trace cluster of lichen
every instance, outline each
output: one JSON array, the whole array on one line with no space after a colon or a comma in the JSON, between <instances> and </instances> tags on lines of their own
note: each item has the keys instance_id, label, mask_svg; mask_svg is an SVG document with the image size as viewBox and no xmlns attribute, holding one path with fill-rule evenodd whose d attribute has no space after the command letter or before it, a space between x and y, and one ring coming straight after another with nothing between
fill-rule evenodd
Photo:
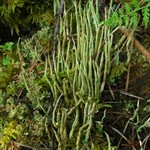
<instances>
[{"instance_id":1,"label":"cluster of lichen","mask_svg":"<svg viewBox=\"0 0 150 150\"><path fill-rule=\"evenodd\" d=\"M130 59L129 52L129 45L126 46L126 50L124 53L127 59L121 60L121 52L120 48L125 39L114 44L113 42L114 34L113 35L114 28L106 26L100 17L98 8L89 0L87 4L83 7L80 3L73 1L71 9L64 8L60 21L60 25L59 32L57 36L57 45L56 52L52 53L53 28L45 26L30 38L26 39L19 39L13 52L16 56L10 57L10 62L1 66L3 74L6 76L11 72L11 80L3 80L4 86L0 90L0 106L2 111L0 113L0 130L2 133L0 139L3 148L6 146L11 148L10 142L13 140L25 146L40 149L44 147L51 149L57 149L61 150L70 149L117 149L117 147L111 145L111 140L107 132L104 131L103 127L105 119L111 115L105 109L109 110L112 106L108 98L108 102L102 97L106 83L110 83L125 72ZM132 110L133 112L129 121L131 120L136 123L136 127L133 123L134 128L140 129L144 127L139 122L138 110L134 111L134 104L128 102L126 106L128 113ZM59 7L59 3L57 0L56 11ZM111 15L105 14L105 20ZM2 58L7 56L5 52ZM0 81L6 77L0 77ZM113 93L110 87L110 91L114 97ZM8 70L4 70L5 66Z\"/></svg>"}]
</instances>

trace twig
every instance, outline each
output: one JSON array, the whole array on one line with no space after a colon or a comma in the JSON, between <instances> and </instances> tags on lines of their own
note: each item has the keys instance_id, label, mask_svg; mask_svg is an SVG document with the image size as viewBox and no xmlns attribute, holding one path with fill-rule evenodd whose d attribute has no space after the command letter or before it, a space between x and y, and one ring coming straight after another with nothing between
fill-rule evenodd
<instances>
[{"instance_id":1,"label":"twig","mask_svg":"<svg viewBox=\"0 0 150 150\"><path fill-rule=\"evenodd\" d=\"M133 150L137 150L136 149L132 144L120 131L115 128L111 127L114 131L118 133L124 140L126 140L127 143L131 146Z\"/></svg>"},{"instance_id":2,"label":"twig","mask_svg":"<svg viewBox=\"0 0 150 150\"><path fill-rule=\"evenodd\" d=\"M140 150L144 150L141 138L139 134L137 134L138 139L140 147Z\"/></svg>"},{"instance_id":3,"label":"twig","mask_svg":"<svg viewBox=\"0 0 150 150\"><path fill-rule=\"evenodd\" d=\"M120 93L134 98L142 100L146 100L144 98L131 94L126 92L120 91Z\"/></svg>"},{"instance_id":4,"label":"twig","mask_svg":"<svg viewBox=\"0 0 150 150\"><path fill-rule=\"evenodd\" d=\"M35 147L33 147L20 143L14 141L14 144L20 147L23 147L27 149L35 149ZM42 148L41 147L41 149L42 149Z\"/></svg>"},{"instance_id":5,"label":"twig","mask_svg":"<svg viewBox=\"0 0 150 150\"><path fill-rule=\"evenodd\" d=\"M124 135L130 122L130 118L127 122L123 131L123 133ZM117 146L119 147L123 138L122 135Z\"/></svg>"},{"instance_id":6,"label":"twig","mask_svg":"<svg viewBox=\"0 0 150 150\"><path fill-rule=\"evenodd\" d=\"M146 149L146 145L148 141L149 137L150 139L150 134L147 134L149 135L145 137L143 141L143 146L144 150Z\"/></svg>"},{"instance_id":7,"label":"twig","mask_svg":"<svg viewBox=\"0 0 150 150\"><path fill-rule=\"evenodd\" d=\"M63 10L64 0L61 0L59 8L57 14L57 19L55 28L54 33L54 37L53 50L52 54L56 52L57 46L57 36L59 32L60 24L60 20Z\"/></svg>"},{"instance_id":8,"label":"twig","mask_svg":"<svg viewBox=\"0 0 150 150\"><path fill-rule=\"evenodd\" d=\"M130 64L129 62L128 69L126 82L125 91L126 93L128 90L129 83L130 73Z\"/></svg>"},{"instance_id":9,"label":"twig","mask_svg":"<svg viewBox=\"0 0 150 150\"><path fill-rule=\"evenodd\" d=\"M139 41L132 36L131 38L129 31L128 33L128 30L124 27L122 27L118 29L122 32L122 33L128 37L130 37L133 42L134 46L136 46L143 54L146 58L149 63L150 63L150 54Z\"/></svg>"},{"instance_id":10,"label":"twig","mask_svg":"<svg viewBox=\"0 0 150 150\"><path fill-rule=\"evenodd\" d=\"M114 100L115 100L115 97L113 91L110 86L111 85L107 84L111 95Z\"/></svg>"}]
</instances>

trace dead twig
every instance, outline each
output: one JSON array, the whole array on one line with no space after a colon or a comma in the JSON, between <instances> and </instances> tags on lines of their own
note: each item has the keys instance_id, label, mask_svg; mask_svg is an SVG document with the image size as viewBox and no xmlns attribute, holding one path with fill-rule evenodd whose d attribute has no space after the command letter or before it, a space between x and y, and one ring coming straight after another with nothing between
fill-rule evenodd
<instances>
[{"instance_id":1,"label":"dead twig","mask_svg":"<svg viewBox=\"0 0 150 150\"><path fill-rule=\"evenodd\" d=\"M62 15L63 12L64 0L61 0L59 8L57 12L57 17L56 24L54 32L54 37L53 50L52 54L55 53L55 52L57 48L57 36L59 32L60 24L60 19Z\"/></svg>"},{"instance_id":2,"label":"dead twig","mask_svg":"<svg viewBox=\"0 0 150 150\"><path fill-rule=\"evenodd\" d=\"M121 94L134 98L142 100L146 100L144 98L134 95L133 94L121 91L120 92Z\"/></svg>"},{"instance_id":3,"label":"dead twig","mask_svg":"<svg viewBox=\"0 0 150 150\"><path fill-rule=\"evenodd\" d=\"M133 150L137 150L136 149L132 144L120 131L115 128L111 127L111 128L123 138L132 148Z\"/></svg>"},{"instance_id":4,"label":"dead twig","mask_svg":"<svg viewBox=\"0 0 150 150\"><path fill-rule=\"evenodd\" d=\"M128 90L129 83L130 73L130 62L128 66L127 76L125 88L125 92L129 91Z\"/></svg>"},{"instance_id":5,"label":"dead twig","mask_svg":"<svg viewBox=\"0 0 150 150\"><path fill-rule=\"evenodd\" d=\"M134 46L138 48L143 54L146 58L149 63L150 63L150 54L140 42L132 36L132 38L128 30L123 26L124 27L119 28L119 29L122 33L128 37L130 37L133 42Z\"/></svg>"}]
</instances>

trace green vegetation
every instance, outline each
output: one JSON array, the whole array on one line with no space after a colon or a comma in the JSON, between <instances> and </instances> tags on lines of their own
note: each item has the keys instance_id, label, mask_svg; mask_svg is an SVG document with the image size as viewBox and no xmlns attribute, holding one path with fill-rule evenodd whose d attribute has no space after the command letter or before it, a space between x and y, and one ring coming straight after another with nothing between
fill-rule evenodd
<instances>
[{"instance_id":1,"label":"green vegetation","mask_svg":"<svg viewBox=\"0 0 150 150\"><path fill-rule=\"evenodd\" d=\"M3 25L8 26L12 29L11 30L12 35L14 31L19 34L20 27L21 28L30 28L33 23L38 24L36 23L43 22L48 24L52 23L53 18L53 14L52 10L53 2L52 0L48 1L40 0L41 1L31 0L4 0L0 2L0 15L1 13L0 21L0 25L5 24Z\"/></svg>"},{"instance_id":2,"label":"green vegetation","mask_svg":"<svg viewBox=\"0 0 150 150\"><path fill-rule=\"evenodd\" d=\"M82 149L89 150L102 150L137 149L146 150L149 140L150 121L149 96L138 95L138 89L130 89L129 77L138 76L136 71L131 72L130 70L135 67L140 68L143 73L149 66L144 57L133 47L132 36L137 28L143 26L147 27L149 20L149 12L150 2L146 0L142 3L134 0L130 4L126 3L121 3L121 7L117 8L117 12L113 11L114 6L112 1L102 17L99 11L98 0L94 3L90 0L83 3L75 0L71 3L66 1L62 10L62 14L57 13L62 3L58 0L54 2L55 23L50 24L52 16L52 12L51 2L47 1L42 1L38 2L25 0L12 0L1 4L2 9L6 14L2 13L2 18L6 25L9 25L12 30L19 32L19 26L27 25L28 21L35 22L42 28L29 38L20 37L16 43L8 42L0 46L0 114L0 149L20 149L23 147L33 149L51 149L66 150L73 149L78 150ZM117 30L124 25L130 32L130 36L127 37ZM143 24L139 24L138 17L140 10L142 13L142 19ZM29 10L28 15L25 17L22 10ZM19 19L14 26L13 22L19 18L22 18L19 25ZM5 6L9 8L8 12L4 11ZM58 21L57 17L60 17L59 27L57 25ZM57 27L58 32L54 33ZM135 64L141 64L136 67ZM46 12L50 12L49 16ZM56 45L56 49L52 48Z\"/></svg>"},{"instance_id":3,"label":"green vegetation","mask_svg":"<svg viewBox=\"0 0 150 150\"><path fill-rule=\"evenodd\" d=\"M137 0L131 0L131 2L124 2L124 4L123 8L114 10L113 11L111 14L112 14L110 18L106 20L106 25L112 26L116 26L120 25L119 26L125 25L127 28L132 20L133 25L136 27L139 21L139 12L141 12L142 17L141 19L146 29L147 25L148 26L150 14L149 15L150 2L149 0L145 0L140 2Z\"/></svg>"}]
</instances>

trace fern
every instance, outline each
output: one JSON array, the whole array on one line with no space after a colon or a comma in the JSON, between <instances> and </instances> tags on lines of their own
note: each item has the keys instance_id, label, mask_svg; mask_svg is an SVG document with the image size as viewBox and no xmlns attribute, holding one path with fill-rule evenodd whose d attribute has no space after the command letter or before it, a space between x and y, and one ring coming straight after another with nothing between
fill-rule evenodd
<instances>
[{"instance_id":1,"label":"fern","mask_svg":"<svg viewBox=\"0 0 150 150\"><path fill-rule=\"evenodd\" d=\"M137 9L140 7L138 0L133 0L131 1L134 8Z\"/></svg>"},{"instance_id":2,"label":"fern","mask_svg":"<svg viewBox=\"0 0 150 150\"><path fill-rule=\"evenodd\" d=\"M127 26L129 25L129 19L128 15L123 15L119 17L123 17L123 19L126 27ZM127 3L125 3L125 10L126 14L130 14L131 10L130 5Z\"/></svg>"},{"instance_id":3,"label":"fern","mask_svg":"<svg viewBox=\"0 0 150 150\"><path fill-rule=\"evenodd\" d=\"M119 9L119 15L120 17L118 19L118 24L120 27L123 23L123 19L122 18L124 15L124 13L122 9Z\"/></svg>"},{"instance_id":4,"label":"fern","mask_svg":"<svg viewBox=\"0 0 150 150\"><path fill-rule=\"evenodd\" d=\"M150 0L145 0L143 5L141 6L139 2L137 1L139 0L131 0L131 3L127 3L127 2L124 3L124 7L120 8L118 11L118 12L113 11L111 17L105 21L105 25L112 26L114 27L119 25L120 26L125 25L127 28L129 24L132 20L132 23L135 28L136 27L138 23L139 18L138 20L139 12L143 13L142 14L142 23L144 24L145 28L146 28L149 22L150 13L149 8L150 10Z\"/></svg>"},{"instance_id":5,"label":"fern","mask_svg":"<svg viewBox=\"0 0 150 150\"><path fill-rule=\"evenodd\" d=\"M149 22L150 13L148 8L147 7L142 10L143 20L144 25L146 28Z\"/></svg>"},{"instance_id":6,"label":"fern","mask_svg":"<svg viewBox=\"0 0 150 150\"><path fill-rule=\"evenodd\" d=\"M129 14L131 12L131 8L129 4L130 3L125 3L125 8L126 14Z\"/></svg>"},{"instance_id":7,"label":"fern","mask_svg":"<svg viewBox=\"0 0 150 150\"><path fill-rule=\"evenodd\" d=\"M114 12L113 19L113 24L116 26L118 22L115 21L118 20L119 16L118 17L118 13Z\"/></svg>"}]
</instances>

